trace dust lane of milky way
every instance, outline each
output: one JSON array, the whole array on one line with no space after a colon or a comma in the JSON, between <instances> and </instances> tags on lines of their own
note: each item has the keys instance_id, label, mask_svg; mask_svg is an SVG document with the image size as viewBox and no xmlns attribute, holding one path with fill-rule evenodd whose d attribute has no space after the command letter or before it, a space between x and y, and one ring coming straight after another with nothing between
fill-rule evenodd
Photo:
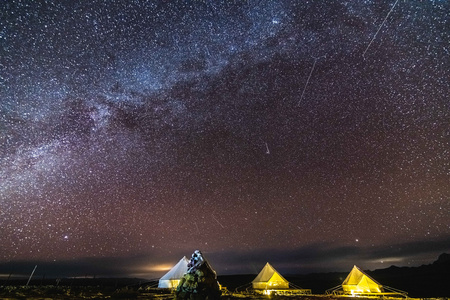
<instances>
[{"instance_id":1,"label":"dust lane of milky way","mask_svg":"<svg viewBox=\"0 0 450 300\"><path fill-rule=\"evenodd\" d=\"M198 248L205 253L219 273L256 273L267 260L283 272L296 272L349 270L354 263L366 268L429 263L450 247L449 208L449 116L448 1L88 1L6 1L0 3L0 240L0 274L28 268L37 262L66 275L94 273L152 276Z\"/></svg>"}]
</instances>

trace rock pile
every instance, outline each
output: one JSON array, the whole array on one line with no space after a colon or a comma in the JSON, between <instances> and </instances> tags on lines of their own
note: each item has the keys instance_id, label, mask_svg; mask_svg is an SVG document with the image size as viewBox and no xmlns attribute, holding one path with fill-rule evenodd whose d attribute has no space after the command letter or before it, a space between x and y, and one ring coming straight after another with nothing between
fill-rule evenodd
<instances>
[{"instance_id":1,"label":"rock pile","mask_svg":"<svg viewBox=\"0 0 450 300\"><path fill-rule=\"evenodd\" d=\"M211 300L220 299L221 292L220 287L217 281L217 277L216 273L205 259L200 251L196 250L193 254L188 265L188 271L182 278L176 290L175 295L175 300Z\"/></svg>"}]
</instances>

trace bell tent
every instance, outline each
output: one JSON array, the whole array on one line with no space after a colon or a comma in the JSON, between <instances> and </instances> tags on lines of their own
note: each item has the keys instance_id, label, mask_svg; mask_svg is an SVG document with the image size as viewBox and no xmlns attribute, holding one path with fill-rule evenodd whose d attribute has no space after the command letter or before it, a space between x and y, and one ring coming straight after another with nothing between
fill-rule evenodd
<instances>
[{"instance_id":1,"label":"bell tent","mask_svg":"<svg viewBox=\"0 0 450 300\"><path fill-rule=\"evenodd\" d=\"M181 279L188 269L188 266L189 260L184 256L174 267L162 277L160 279L158 284L158 288L177 288L178 285Z\"/></svg>"},{"instance_id":2,"label":"bell tent","mask_svg":"<svg viewBox=\"0 0 450 300\"><path fill-rule=\"evenodd\" d=\"M341 285L333 288L326 291L327 294L341 295L362 296L386 296L407 297L407 293L403 291L386 286L383 286L369 276L356 266L354 266L351 271Z\"/></svg>"},{"instance_id":3,"label":"bell tent","mask_svg":"<svg viewBox=\"0 0 450 300\"><path fill-rule=\"evenodd\" d=\"M289 289L289 282L283 277L268 263L267 263L257 276L252 282L252 287L256 290L279 289Z\"/></svg>"},{"instance_id":4,"label":"bell tent","mask_svg":"<svg viewBox=\"0 0 450 300\"><path fill-rule=\"evenodd\" d=\"M359 293L357 294L364 293L382 293L383 291L382 285L381 285L361 270L355 265L351 271L342 284L343 292L352 294Z\"/></svg>"}]
</instances>

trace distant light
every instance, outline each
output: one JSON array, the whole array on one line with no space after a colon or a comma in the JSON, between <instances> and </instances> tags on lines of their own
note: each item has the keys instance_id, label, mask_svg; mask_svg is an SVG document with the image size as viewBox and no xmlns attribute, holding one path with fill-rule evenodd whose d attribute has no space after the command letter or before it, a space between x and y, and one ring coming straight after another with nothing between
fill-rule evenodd
<instances>
[{"instance_id":1,"label":"distant light","mask_svg":"<svg viewBox=\"0 0 450 300\"><path fill-rule=\"evenodd\" d=\"M148 272L158 272L169 271L173 266L173 264L160 264L156 265L150 265L146 267L144 267L144 270Z\"/></svg>"}]
</instances>

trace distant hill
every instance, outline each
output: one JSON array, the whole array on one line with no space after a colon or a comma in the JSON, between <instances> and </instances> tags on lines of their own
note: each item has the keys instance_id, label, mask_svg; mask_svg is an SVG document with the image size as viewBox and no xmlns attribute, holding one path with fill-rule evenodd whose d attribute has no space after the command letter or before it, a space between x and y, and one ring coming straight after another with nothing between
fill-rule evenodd
<instances>
[{"instance_id":1,"label":"distant hill","mask_svg":"<svg viewBox=\"0 0 450 300\"><path fill-rule=\"evenodd\" d=\"M439 256L437 260L431 264L418 267L400 267L392 266L388 268L375 270L367 273L382 284L403 290L408 292L408 295L412 297L446 297L450 296L450 254L444 253Z\"/></svg>"},{"instance_id":2,"label":"distant hill","mask_svg":"<svg viewBox=\"0 0 450 300\"><path fill-rule=\"evenodd\" d=\"M418 267L398 267L394 266L384 269L379 269L372 271L364 271L370 276L381 284L408 292L408 297L446 297L450 296L450 254L442 253L436 261L431 264ZM304 275L289 275L283 276L289 281L294 284L303 288L311 289L313 294L323 294L328 289L332 288L341 284L348 274L348 272L334 272L330 273L316 273ZM237 287L251 282L256 276L255 273L250 275L240 275L218 276L219 282L230 290L234 290Z\"/></svg>"}]
</instances>

